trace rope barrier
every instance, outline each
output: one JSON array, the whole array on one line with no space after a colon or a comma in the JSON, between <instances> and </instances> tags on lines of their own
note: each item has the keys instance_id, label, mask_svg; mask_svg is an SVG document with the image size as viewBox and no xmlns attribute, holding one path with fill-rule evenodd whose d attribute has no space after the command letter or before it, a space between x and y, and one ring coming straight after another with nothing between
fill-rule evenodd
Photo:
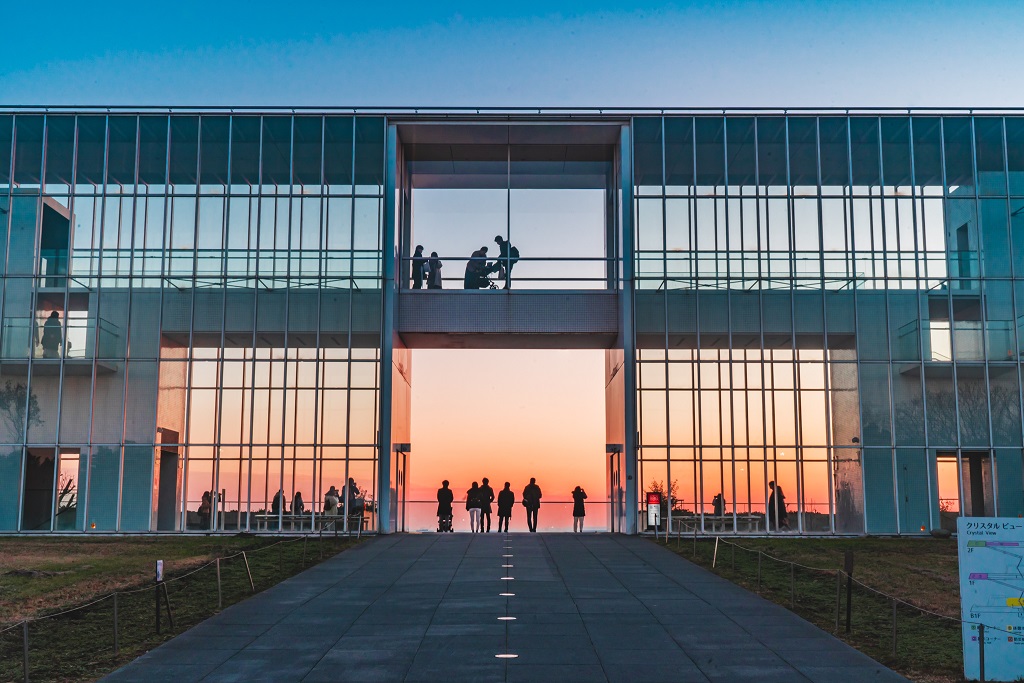
<instances>
[{"instance_id":1,"label":"rope barrier","mask_svg":"<svg viewBox=\"0 0 1024 683\"><path fill-rule=\"evenodd\" d=\"M984 626L986 630L992 630L1010 634L1015 633L1005 629L975 621L965 620L929 610L909 602L902 598L890 594L868 585L839 569L815 567L784 559L774 556L762 550L755 550L717 536L715 540L753 554L757 554L782 564L790 565L807 570L829 575L843 576L862 588L880 597L897 603L918 612L944 620L964 625Z\"/></svg>"}]
</instances>

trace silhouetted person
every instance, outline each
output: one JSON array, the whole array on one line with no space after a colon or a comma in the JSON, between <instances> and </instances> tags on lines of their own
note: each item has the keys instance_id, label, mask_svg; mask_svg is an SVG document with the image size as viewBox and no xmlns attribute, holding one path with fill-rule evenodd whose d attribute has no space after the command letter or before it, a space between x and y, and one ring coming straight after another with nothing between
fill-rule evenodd
<instances>
[{"instance_id":1,"label":"silhouetted person","mask_svg":"<svg viewBox=\"0 0 1024 683\"><path fill-rule=\"evenodd\" d=\"M332 485L325 495L323 515L337 515L339 511L340 497L336 487Z\"/></svg>"},{"instance_id":2,"label":"silhouetted person","mask_svg":"<svg viewBox=\"0 0 1024 683\"><path fill-rule=\"evenodd\" d=\"M202 496L200 505L198 509L199 524L201 529L208 530L210 526L211 511L212 503L212 497L210 491L205 491Z\"/></svg>"},{"instance_id":3,"label":"silhouetted person","mask_svg":"<svg viewBox=\"0 0 1024 683\"><path fill-rule=\"evenodd\" d=\"M439 532L445 531L452 532L452 525L453 509L452 504L454 500L454 496L453 492L449 487L449 480L444 480L441 487L437 492L437 514L439 522L438 529Z\"/></svg>"},{"instance_id":4,"label":"silhouetted person","mask_svg":"<svg viewBox=\"0 0 1024 683\"><path fill-rule=\"evenodd\" d=\"M723 494L720 492L713 497L712 503L714 516L724 516L725 512L726 502Z\"/></svg>"},{"instance_id":5,"label":"silhouetted person","mask_svg":"<svg viewBox=\"0 0 1024 683\"><path fill-rule=\"evenodd\" d=\"M495 498L494 491L489 485L489 479L485 477L482 481L479 494L480 498L481 517L480 521L481 531L489 532L491 525L491 517L492 509L491 504ZM486 521L486 529L483 523Z\"/></svg>"},{"instance_id":6,"label":"silhouetted person","mask_svg":"<svg viewBox=\"0 0 1024 683\"><path fill-rule=\"evenodd\" d=\"M432 252L428 264L427 289L443 289L443 280L441 272L443 265L442 261L438 257L437 252Z\"/></svg>"},{"instance_id":7,"label":"silhouetted person","mask_svg":"<svg viewBox=\"0 0 1024 683\"><path fill-rule=\"evenodd\" d=\"M271 510L271 515L277 515L282 512L282 507L283 499L283 490L279 490L274 496L272 501ZM285 509L283 512L287 513Z\"/></svg>"},{"instance_id":8,"label":"silhouetted person","mask_svg":"<svg viewBox=\"0 0 1024 683\"><path fill-rule=\"evenodd\" d=\"M528 527L530 532L536 532L537 528L537 520L542 494L540 487L536 483L536 478L531 478L529 483L524 489L522 496L522 502L527 512L527 519Z\"/></svg>"},{"instance_id":9,"label":"silhouetted person","mask_svg":"<svg viewBox=\"0 0 1024 683\"><path fill-rule=\"evenodd\" d=\"M359 488L353 478L349 478L348 483L343 492L347 496L348 504L348 515L362 516L365 508L365 500L360 494Z\"/></svg>"},{"instance_id":10,"label":"silhouetted person","mask_svg":"<svg viewBox=\"0 0 1024 683\"><path fill-rule=\"evenodd\" d=\"M62 327L59 313L53 310L44 325L41 339L41 343L43 354L43 358L60 358L60 346L63 342Z\"/></svg>"},{"instance_id":11,"label":"silhouetted person","mask_svg":"<svg viewBox=\"0 0 1024 683\"><path fill-rule=\"evenodd\" d=\"M426 277L428 262L427 258L423 255L424 247L421 245L416 245L412 260L412 276L414 289L422 289L424 281Z\"/></svg>"},{"instance_id":12,"label":"silhouetted person","mask_svg":"<svg viewBox=\"0 0 1024 683\"><path fill-rule=\"evenodd\" d=\"M292 511L292 515L303 515L305 512L305 507L301 492L296 492L293 498Z\"/></svg>"},{"instance_id":13,"label":"silhouetted person","mask_svg":"<svg viewBox=\"0 0 1024 683\"><path fill-rule=\"evenodd\" d=\"M585 513L585 504L584 502L587 498L587 494L580 486L576 486L572 493L574 503L573 508L574 532L583 532Z\"/></svg>"},{"instance_id":14,"label":"silhouetted person","mask_svg":"<svg viewBox=\"0 0 1024 683\"><path fill-rule=\"evenodd\" d=\"M769 481L769 487L772 491L769 497L767 514L769 523L768 530L781 530L782 528L789 529L788 515L786 508L785 497L781 486L777 485L774 481Z\"/></svg>"},{"instance_id":15,"label":"silhouetted person","mask_svg":"<svg viewBox=\"0 0 1024 683\"><path fill-rule=\"evenodd\" d=\"M519 259L519 251L500 235L496 235L494 240L499 248L499 255L493 267L493 272L499 273L499 279L504 278L505 282L504 289L510 289L511 273L512 269Z\"/></svg>"},{"instance_id":16,"label":"silhouetted person","mask_svg":"<svg viewBox=\"0 0 1024 683\"><path fill-rule=\"evenodd\" d=\"M467 262L464 279L464 289L476 289L487 288L491 285L486 274L490 271L487 262L487 247L482 247L481 249L474 251Z\"/></svg>"},{"instance_id":17,"label":"silhouetted person","mask_svg":"<svg viewBox=\"0 0 1024 683\"><path fill-rule=\"evenodd\" d=\"M510 491L510 482L505 482L504 487L497 495L497 512L499 524L498 529L499 532L503 531L508 532L508 527L515 500L514 492Z\"/></svg>"},{"instance_id":18,"label":"silhouetted person","mask_svg":"<svg viewBox=\"0 0 1024 683\"><path fill-rule=\"evenodd\" d=\"M466 504L466 508L470 515L470 521L471 531L475 533L480 530L480 489L478 483L474 481L467 493Z\"/></svg>"}]
</instances>

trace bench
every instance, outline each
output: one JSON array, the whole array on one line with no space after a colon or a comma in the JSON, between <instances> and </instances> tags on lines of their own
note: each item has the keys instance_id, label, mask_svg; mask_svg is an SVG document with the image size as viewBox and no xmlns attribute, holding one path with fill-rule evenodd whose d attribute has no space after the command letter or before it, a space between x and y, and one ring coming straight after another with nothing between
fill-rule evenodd
<instances>
[{"instance_id":1,"label":"bench","mask_svg":"<svg viewBox=\"0 0 1024 683\"><path fill-rule=\"evenodd\" d=\"M311 528L312 519L311 515L305 514L299 515L285 514L280 516L282 529L286 528L292 531L298 530L301 531L308 527ZM255 514L257 531L267 531L272 527L276 529L279 515L273 514Z\"/></svg>"},{"instance_id":2,"label":"bench","mask_svg":"<svg viewBox=\"0 0 1024 683\"><path fill-rule=\"evenodd\" d=\"M713 533L731 533L734 517L730 514L718 516L714 515L703 515L704 532ZM736 531L755 532L760 532L764 517L759 514L744 514L735 515ZM701 516L687 516L685 517L673 517L671 533L681 534L689 532L700 531Z\"/></svg>"},{"instance_id":3,"label":"bench","mask_svg":"<svg viewBox=\"0 0 1024 683\"><path fill-rule=\"evenodd\" d=\"M345 516L341 515L322 515L317 518L320 534L322 535L324 530L333 530L336 537L339 531L344 531L342 522ZM367 518L363 512L359 512L348 515L348 533L356 532L357 538L361 538L361 533L366 527Z\"/></svg>"}]
</instances>

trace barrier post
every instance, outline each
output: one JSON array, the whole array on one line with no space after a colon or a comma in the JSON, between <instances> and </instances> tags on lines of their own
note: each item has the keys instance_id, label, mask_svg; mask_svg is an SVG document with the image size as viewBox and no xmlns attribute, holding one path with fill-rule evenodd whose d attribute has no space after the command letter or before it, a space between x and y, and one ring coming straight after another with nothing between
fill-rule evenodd
<instances>
[{"instance_id":1,"label":"barrier post","mask_svg":"<svg viewBox=\"0 0 1024 683\"><path fill-rule=\"evenodd\" d=\"M719 541L719 537L716 535L713 556L712 568L714 569L716 566L718 550Z\"/></svg>"},{"instance_id":2,"label":"barrier post","mask_svg":"<svg viewBox=\"0 0 1024 683\"><path fill-rule=\"evenodd\" d=\"M693 531L693 557L696 557L697 553L697 524L695 520Z\"/></svg>"},{"instance_id":3,"label":"barrier post","mask_svg":"<svg viewBox=\"0 0 1024 683\"><path fill-rule=\"evenodd\" d=\"M161 634L160 595L160 586L163 579L163 560L156 560L155 565L154 585L155 609L155 625L157 635Z\"/></svg>"},{"instance_id":4,"label":"barrier post","mask_svg":"<svg viewBox=\"0 0 1024 683\"><path fill-rule=\"evenodd\" d=\"M222 610L222 592L221 569L221 560L218 556L216 559L216 575L217 583L218 605L218 610Z\"/></svg>"},{"instance_id":5,"label":"barrier post","mask_svg":"<svg viewBox=\"0 0 1024 683\"><path fill-rule=\"evenodd\" d=\"M119 607L118 594L115 590L113 597L114 604L113 625L113 640L114 654L115 656L119 655L119 627L118 623L119 619Z\"/></svg>"},{"instance_id":6,"label":"barrier post","mask_svg":"<svg viewBox=\"0 0 1024 683\"><path fill-rule=\"evenodd\" d=\"M24 683L29 683L29 642L28 621L24 621L22 624L23 638L23 663Z\"/></svg>"},{"instance_id":7,"label":"barrier post","mask_svg":"<svg viewBox=\"0 0 1024 683\"><path fill-rule=\"evenodd\" d=\"M731 563L731 567L734 572L736 568L735 564L736 550L736 546L732 545Z\"/></svg>"},{"instance_id":8,"label":"barrier post","mask_svg":"<svg viewBox=\"0 0 1024 683\"><path fill-rule=\"evenodd\" d=\"M255 588L249 564L247 558L246 552L242 550L242 555L245 565L252 592L255 592Z\"/></svg>"},{"instance_id":9,"label":"barrier post","mask_svg":"<svg viewBox=\"0 0 1024 683\"><path fill-rule=\"evenodd\" d=\"M981 683L985 683L985 647L984 632L985 626L982 622L978 627L979 653L979 679ZM27 663L26 665L26 673L27 671ZM26 644L27 642L27 635L26 637Z\"/></svg>"},{"instance_id":10,"label":"barrier post","mask_svg":"<svg viewBox=\"0 0 1024 683\"><path fill-rule=\"evenodd\" d=\"M306 563L306 556L307 544L308 536L303 536L303 544L302 565L300 566L304 567Z\"/></svg>"}]
</instances>

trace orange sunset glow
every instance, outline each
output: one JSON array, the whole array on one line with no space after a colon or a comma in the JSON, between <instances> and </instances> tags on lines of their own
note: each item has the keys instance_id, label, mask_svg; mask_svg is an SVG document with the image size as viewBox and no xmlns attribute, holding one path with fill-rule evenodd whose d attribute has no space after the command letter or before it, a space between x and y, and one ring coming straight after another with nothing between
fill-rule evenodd
<instances>
[{"instance_id":1,"label":"orange sunset glow","mask_svg":"<svg viewBox=\"0 0 1024 683\"><path fill-rule=\"evenodd\" d=\"M541 527L555 523L571 529L571 515L554 501L571 501L570 491L578 484L588 492L590 527L597 528L605 525L605 474L604 351L571 350L416 350L413 354L412 451L410 501L433 501L441 480L448 478L458 500L473 482L487 476L496 490L509 480L518 500L530 477L536 477L548 506L542 508ZM436 526L435 504L429 502L413 506L411 531ZM526 526L521 506L513 512L512 527ZM466 512L456 504L456 529L460 531L458 514Z\"/></svg>"}]
</instances>

